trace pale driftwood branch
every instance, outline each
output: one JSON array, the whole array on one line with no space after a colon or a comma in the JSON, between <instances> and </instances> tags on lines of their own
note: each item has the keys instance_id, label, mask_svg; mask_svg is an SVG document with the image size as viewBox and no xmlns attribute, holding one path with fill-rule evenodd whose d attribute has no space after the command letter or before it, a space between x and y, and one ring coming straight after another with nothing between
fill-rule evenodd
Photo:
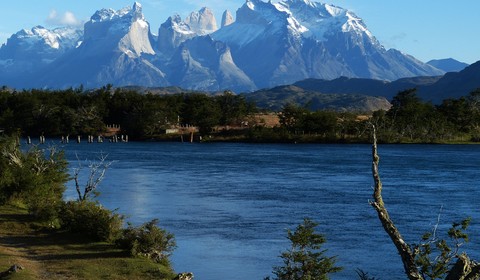
<instances>
[{"instance_id":1,"label":"pale driftwood branch","mask_svg":"<svg viewBox=\"0 0 480 280\"><path fill-rule=\"evenodd\" d=\"M472 266L472 270L470 272L463 280L479 280L480 278L480 264L476 264Z\"/></svg>"},{"instance_id":2,"label":"pale driftwood branch","mask_svg":"<svg viewBox=\"0 0 480 280\"><path fill-rule=\"evenodd\" d=\"M89 176L86 182L85 187L82 194L78 177L81 171L82 167L80 160L78 160L78 168L73 169L73 177L75 184L76 190L80 201L86 200L90 193L94 191L98 186L105 176L106 171L110 166L114 162L107 162L107 156L101 155L98 162L91 162L88 164L89 170Z\"/></svg>"},{"instance_id":3,"label":"pale driftwood branch","mask_svg":"<svg viewBox=\"0 0 480 280\"><path fill-rule=\"evenodd\" d=\"M410 280L423 280L423 279L415 263L413 252L410 247L403 239L398 229L390 218L382 197L382 182L381 182L378 168L380 160L377 151L377 145L376 130L374 125L372 125L373 131L373 136L372 155L373 159L372 164L372 173L375 185L374 186L374 193L373 195L374 201L370 202L376 211L384 229L391 239L398 251L402 260L406 274Z\"/></svg>"},{"instance_id":4,"label":"pale driftwood branch","mask_svg":"<svg viewBox=\"0 0 480 280\"><path fill-rule=\"evenodd\" d=\"M469 258L466 254L462 254L457 256L457 261L449 272L445 280L480 280L480 264L473 262Z\"/></svg>"},{"instance_id":5,"label":"pale driftwood branch","mask_svg":"<svg viewBox=\"0 0 480 280\"><path fill-rule=\"evenodd\" d=\"M110 166L113 162L106 162L107 156L102 155L99 162L94 162L90 163L89 167L90 169L90 173L84 192L83 199L81 200L85 200L90 193L95 190L100 183L104 178L106 171Z\"/></svg>"},{"instance_id":6,"label":"pale driftwood branch","mask_svg":"<svg viewBox=\"0 0 480 280\"><path fill-rule=\"evenodd\" d=\"M77 161L78 163L78 167L74 169L73 180L74 178L76 190L80 201L81 199L82 201L82 196L80 187L78 179L79 174L82 167L81 166L81 161L79 159L78 154L76 154Z\"/></svg>"}]
</instances>

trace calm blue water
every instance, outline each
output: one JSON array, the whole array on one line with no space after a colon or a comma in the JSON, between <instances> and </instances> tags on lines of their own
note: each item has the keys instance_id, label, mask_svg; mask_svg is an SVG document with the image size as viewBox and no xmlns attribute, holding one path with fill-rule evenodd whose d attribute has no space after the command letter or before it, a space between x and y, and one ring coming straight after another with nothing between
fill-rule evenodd
<instances>
[{"instance_id":1,"label":"calm blue water","mask_svg":"<svg viewBox=\"0 0 480 280\"><path fill-rule=\"evenodd\" d=\"M340 273L332 275L332 279L356 279L355 269L361 269L381 279L405 279L399 257L368 202L372 193L370 145L289 145L146 143L86 144L64 145L69 160L76 166L76 154L81 159L96 159L101 151L114 161L99 189L101 204L128 216L130 221L137 224L156 218L160 219L160 225L175 234L178 246L172 258L176 272L191 271L198 280L230 279L235 280L261 279L271 274L272 267L283 264L278 255L289 247L285 229L296 227L306 216L320 223L318 230L327 236L327 255L338 256L337 264L346 268ZM408 242L416 242L424 232L430 231L441 213L440 231L445 231L453 222L472 215L471 242L464 249L478 258L480 250L479 172L480 162L480 146L432 145L379 145L381 160L380 170L384 186L384 199L393 219ZM74 187L71 183L66 198L75 199Z\"/></svg>"}]
</instances>

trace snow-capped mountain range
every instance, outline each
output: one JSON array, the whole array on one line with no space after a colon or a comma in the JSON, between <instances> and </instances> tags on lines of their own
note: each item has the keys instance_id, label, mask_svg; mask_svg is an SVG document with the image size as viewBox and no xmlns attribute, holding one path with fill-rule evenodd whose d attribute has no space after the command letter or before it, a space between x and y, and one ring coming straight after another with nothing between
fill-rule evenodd
<instances>
[{"instance_id":1,"label":"snow-capped mountain range","mask_svg":"<svg viewBox=\"0 0 480 280\"><path fill-rule=\"evenodd\" d=\"M116 86L138 85L155 87L172 85L190 89L213 91L229 89L239 92L292 83L308 78L334 79L341 76L393 80L404 77L443 75L443 71L394 49L386 50L367 28L362 19L350 11L336 6L307 0L286 0L276 3L259 0L248 0L237 11L235 20L230 12L225 11L219 28L211 10L207 8L192 13L183 20L177 15L170 16L160 27L156 36L142 12L142 6L136 1L133 6L119 10L105 9L97 11L85 25L83 30L60 28L50 30L39 26L13 34L0 49L0 84L20 88L40 87L59 88L83 86L89 88L112 84Z\"/></svg>"}]
</instances>

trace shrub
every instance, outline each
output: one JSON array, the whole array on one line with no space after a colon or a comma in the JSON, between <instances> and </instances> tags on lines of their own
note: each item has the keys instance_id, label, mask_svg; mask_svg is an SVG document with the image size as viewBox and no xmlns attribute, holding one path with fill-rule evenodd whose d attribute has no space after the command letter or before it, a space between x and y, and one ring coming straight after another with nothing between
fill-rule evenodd
<instances>
[{"instance_id":1,"label":"shrub","mask_svg":"<svg viewBox=\"0 0 480 280\"><path fill-rule=\"evenodd\" d=\"M168 262L168 258L176 247L176 243L174 237L174 235L157 226L158 220L155 219L140 226L135 227L130 224L128 226L123 232L122 238L117 241L119 247L129 252L133 256L145 256L157 262Z\"/></svg>"},{"instance_id":2,"label":"shrub","mask_svg":"<svg viewBox=\"0 0 480 280\"><path fill-rule=\"evenodd\" d=\"M79 233L90 239L97 241L103 241L112 242L119 238L122 231L123 217L116 213L101 206L98 202L90 201L69 201L64 204L59 214L61 224L62 228L70 231Z\"/></svg>"},{"instance_id":3,"label":"shrub","mask_svg":"<svg viewBox=\"0 0 480 280\"><path fill-rule=\"evenodd\" d=\"M336 257L328 257L323 254L327 251L321 248L326 241L324 236L314 231L318 224L309 219L304 219L303 223L297 226L295 231L288 230L287 234L288 238L291 242L291 249L282 253L281 257L284 263L284 266L275 267L273 272L276 276L276 280L302 280L306 279L313 280L325 280L329 279L328 274L334 273L339 271L343 268L335 266Z\"/></svg>"},{"instance_id":4,"label":"shrub","mask_svg":"<svg viewBox=\"0 0 480 280\"><path fill-rule=\"evenodd\" d=\"M13 200L26 205L30 212L35 215L42 221L52 221L56 219L58 210L62 203L62 199L68 177L67 168L67 162L64 158L63 152L59 152L53 147L45 150L34 147L28 151L24 152L20 150L19 140L17 136L13 136L0 139L0 166L1 170L0 181L0 203L5 203Z\"/></svg>"}]
</instances>

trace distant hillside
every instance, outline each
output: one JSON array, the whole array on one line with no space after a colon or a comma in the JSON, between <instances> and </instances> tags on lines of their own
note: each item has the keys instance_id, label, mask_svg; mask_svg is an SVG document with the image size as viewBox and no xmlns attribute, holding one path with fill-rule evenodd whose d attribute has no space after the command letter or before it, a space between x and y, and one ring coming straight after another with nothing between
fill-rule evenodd
<instances>
[{"instance_id":1,"label":"distant hillside","mask_svg":"<svg viewBox=\"0 0 480 280\"><path fill-rule=\"evenodd\" d=\"M373 96L382 96L390 100L400 91L411 88L417 88L431 85L441 79L441 75L434 77L420 77L404 78L391 82L371 79L351 78L342 77L334 80L329 80L309 79L297 82L294 85L306 90L328 94L355 94Z\"/></svg>"},{"instance_id":2,"label":"distant hillside","mask_svg":"<svg viewBox=\"0 0 480 280\"><path fill-rule=\"evenodd\" d=\"M292 103L314 110L325 109L339 111L371 112L377 110L390 108L390 101L398 92L412 88L417 88L419 96L426 101L430 101L435 104L439 104L445 99L465 96L480 87L480 60L459 72L451 72L443 76L431 77L416 77L400 79L392 82L369 79L341 77L333 80L313 79L308 79L288 85L271 88L243 94L247 100L255 102L258 107L275 111L279 111L285 104ZM142 93L167 94L186 92L192 92L176 87L160 87L156 88L142 87L126 87Z\"/></svg>"},{"instance_id":3,"label":"distant hillside","mask_svg":"<svg viewBox=\"0 0 480 280\"><path fill-rule=\"evenodd\" d=\"M431 101L435 104L441 103L444 99L451 98L457 98L468 95L471 92L479 88L480 88L480 60L459 72L453 72L445 74L444 76L435 83L429 86L421 87L419 90L419 95L423 100Z\"/></svg>"},{"instance_id":4,"label":"distant hillside","mask_svg":"<svg viewBox=\"0 0 480 280\"><path fill-rule=\"evenodd\" d=\"M457 72L461 71L466 68L469 64L461 62L457 60L450 58L446 58L448 59L444 59L432 60L426 63L438 69L442 70L446 72Z\"/></svg>"},{"instance_id":5,"label":"distant hillside","mask_svg":"<svg viewBox=\"0 0 480 280\"><path fill-rule=\"evenodd\" d=\"M382 109L387 110L392 106L385 97L377 97L359 94L326 94L319 92L309 90L293 85L287 85L258 91L244 94L247 100L255 102L258 107L276 111L280 111L284 105L291 103L305 107L311 110L327 110L357 112L371 112Z\"/></svg>"},{"instance_id":6,"label":"distant hillside","mask_svg":"<svg viewBox=\"0 0 480 280\"><path fill-rule=\"evenodd\" d=\"M247 100L253 101L261 108L278 111L287 103L294 103L312 110L325 109L340 111L346 111L369 112L390 107L389 101L399 92L411 88L417 88L419 96L426 101L430 101L435 104L439 104L445 99L465 96L480 87L480 60L459 72L450 72L443 76L403 78L392 82L369 79L341 77L333 80L313 79L302 80L291 85L285 85L243 94ZM177 87L156 88L140 87L128 87L143 93L166 94L172 93L189 92Z\"/></svg>"},{"instance_id":7,"label":"distant hillside","mask_svg":"<svg viewBox=\"0 0 480 280\"><path fill-rule=\"evenodd\" d=\"M127 86L125 87L119 87L122 89L127 90L131 90L140 93L145 94L149 93L153 94L157 94L161 95L166 94L178 94L183 93L198 92L200 91L195 91L183 89L179 87L172 86L168 87L153 87L133 86Z\"/></svg>"}]
</instances>

